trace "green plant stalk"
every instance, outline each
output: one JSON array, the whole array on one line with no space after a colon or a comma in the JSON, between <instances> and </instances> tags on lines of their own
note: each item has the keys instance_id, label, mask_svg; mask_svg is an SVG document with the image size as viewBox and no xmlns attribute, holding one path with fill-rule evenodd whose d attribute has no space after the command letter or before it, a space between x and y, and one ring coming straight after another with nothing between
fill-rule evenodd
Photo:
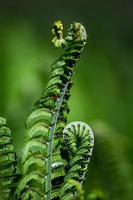
<instances>
[{"instance_id":1,"label":"green plant stalk","mask_svg":"<svg viewBox=\"0 0 133 200\"><path fill-rule=\"evenodd\" d=\"M64 96L66 92L68 85L68 83L67 83L64 88L59 99L58 98L57 104L55 110L56 111L53 116L52 121L53 126L51 127L50 132L48 147L48 156L46 164L47 162L47 172L46 187L46 200L52 199L51 198L51 176L52 172L51 168L52 164L52 158L53 142L54 136L56 125L58 118L60 110L61 107L63 102Z\"/></svg>"}]
</instances>

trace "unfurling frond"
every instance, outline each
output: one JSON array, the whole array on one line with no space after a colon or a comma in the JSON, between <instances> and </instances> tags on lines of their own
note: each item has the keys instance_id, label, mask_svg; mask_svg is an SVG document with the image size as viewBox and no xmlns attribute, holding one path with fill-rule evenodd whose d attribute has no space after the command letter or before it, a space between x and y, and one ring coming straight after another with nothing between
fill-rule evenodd
<instances>
[{"instance_id":1,"label":"unfurling frond","mask_svg":"<svg viewBox=\"0 0 133 200\"><path fill-rule=\"evenodd\" d=\"M73 122L69 124L68 124L64 130L63 132L64 144L64 153L66 150L66 154L65 156L68 161L68 164L66 170L66 175L64 179L64 182L61 189L61 193L60 196L62 200L70 199L74 199L78 194L79 190L75 181L76 181L82 186L85 174L87 170L89 161L92 154L92 150L94 145L94 136L91 128L86 124L82 122Z\"/></svg>"}]
</instances>

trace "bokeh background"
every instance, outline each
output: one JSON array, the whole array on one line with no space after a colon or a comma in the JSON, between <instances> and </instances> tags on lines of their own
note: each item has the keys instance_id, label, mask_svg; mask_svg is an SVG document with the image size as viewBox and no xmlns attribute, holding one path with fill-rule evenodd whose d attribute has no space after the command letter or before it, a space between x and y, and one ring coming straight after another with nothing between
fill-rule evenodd
<instances>
[{"instance_id":1,"label":"bokeh background","mask_svg":"<svg viewBox=\"0 0 133 200\"><path fill-rule=\"evenodd\" d=\"M133 1L129 0L92 0L79 0L81 1L71 0L64 1L58 0L25 0L21 1L15 0L0 0L0 116L7 117L9 126L12 128L15 147L20 156L20 150L23 144L24 120L32 108L33 104L39 97L48 79L48 75L50 70L50 64L60 55L61 51L55 50L51 44L51 28L54 21L60 18L63 22L66 30L71 22L78 21L84 24L87 30L88 36L88 42L76 69L76 73L73 79L74 83L72 90L72 95L69 102L71 110L69 117L69 121L80 120L93 125L100 122L106 124L119 134L119 138L116 142L115 148L117 152L117 145L123 138L128 142L121 148L127 148L126 160L130 165L130 169L132 172L133 158L133 127L133 103L133 61L132 57L133 37ZM89 176L88 174L86 188L89 188Z\"/></svg>"}]
</instances>

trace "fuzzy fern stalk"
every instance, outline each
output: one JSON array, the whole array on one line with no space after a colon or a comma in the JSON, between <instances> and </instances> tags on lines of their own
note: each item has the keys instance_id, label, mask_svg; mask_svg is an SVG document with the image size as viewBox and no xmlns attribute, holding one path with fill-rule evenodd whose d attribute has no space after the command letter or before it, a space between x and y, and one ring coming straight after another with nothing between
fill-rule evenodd
<instances>
[{"instance_id":1,"label":"fuzzy fern stalk","mask_svg":"<svg viewBox=\"0 0 133 200\"><path fill-rule=\"evenodd\" d=\"M13 186L15 186L16 172L16 156L12 142L11 132L9 128L6 125L6 119L0 117L0 188L2 192L0 195L1 197L1 199L9 199L12 191L13 190Z\"/></svg>"},{"instance_id":2,"label":"fuzzy fern stalk","mask_svg":"<svg viewBox=\"0 0 133 200\"><path fill-rule=\"evenodd\" d=\"M19 181L15 198L25 200L33 199L34 200L61 200L82 199L82 194L81 189L84 179L84 178L91 155L94 142L93 134L91 128L86 124L82 122L75 122L66 126L67 122L67 116L69 112L68 102L70 95L70 90L72 86L72 77L74 73L77 62L86 43L87 35L84 26L79 23L72 23L65 38L63 36L63 24L58 20L54 25L52 31L54 37L52 42L56 48L65 48L65 52L53 63L50 77L45 90L42 94L40 100L36 102L34 108L28 116L26 122L25 144L21 160L21 169L22 177Z\"/></svg>"}]
</instances>

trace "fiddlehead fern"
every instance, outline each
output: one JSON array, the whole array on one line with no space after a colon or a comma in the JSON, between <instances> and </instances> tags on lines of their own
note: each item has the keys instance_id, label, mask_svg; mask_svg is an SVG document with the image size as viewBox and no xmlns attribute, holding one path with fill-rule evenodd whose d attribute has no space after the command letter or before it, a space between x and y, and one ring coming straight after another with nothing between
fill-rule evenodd
<instances>
[{"instance_id":1,"label":"fiddlehead fern","mask_svg":"<svg viewBox=\"0 0 133 200\"><path fill-rule=\"evenodd\" d=\"M75 195L75 191L69 195L71 186L68 183L69 178L78 180L82 183L84 174L86 170L88 162L88 158L91 154L92 144L90 130L84 123L82 132L75 129L78 133L74 132L77 136L77 140L80 144L76 152L71 151L70 157L64 153L68 152L69 145L64 148L64 146L67 142L67 139L63 133L63 129L65 128L67 121L67 115L69 111L67 102L69 98L72 84L71 79L78 59L84 47L87 38L85 28L79 23L72 23L65 39L63 37L63 27L61 22L58 21L54 24L52 32L54 36L53 42L56 48L61 47L65 47L66 49L64 54L60 56L60 58L53 63L50 78L45 91L42 95L40 100L36 103L33 110L29 115L26 121L26 126L25 143L24 152L22 158L22 178L19 183L17 191L17 198L22 199L44 199L48 200L53 199L63 199L66 194L73 199ZM63 191L60 195L60 189L63 188ZM71 156L73 164L69 161ZM66 142L63 141L63 135ZM76 165L75 169L73 168L75 163ZM69 173L71 173L71 177L69 177ZM81 164L77 163L79 160ZM80 134L83 134L82 138ZM77 127L79 128L80 123Z\"/></svg>"},{"instance_id":2,"label":"fiddlehead fern","mask_svg":"<svg viewBox=\"0 0 133 200\"><path fill-rule=\"evenodd\" d=\"M73 122L66 126L66 127L63 132L64 141L66 145L66 150L68 154L68 165L66 171L66 175L64 181L64 183L61 190L61 199L64 200L74 199L75 195L77 192L76 188L74 184L70 184L70 179L75 180L81 183L81 186L84 179L85 173L87 170L89 160L92 154L92 149L94 145L94 138L93 133L90 127L86 124L82 122Z\"/></svg>"},{"instance_id":3,"label":"fiddlehead fern","mask_svg":"<svg viewBox=\"0 0 133 200\"><path fill-rule=\"evenodd\" d=\"M10 195L11 195L11 191L13 188L14 179L16 178L16 156L12 142L11 132L9 128L6 125L6 119L0 117L0 187L2 191L2 195L1 193L2 199L9 199Z\"/></svg>"}]
</instances>

